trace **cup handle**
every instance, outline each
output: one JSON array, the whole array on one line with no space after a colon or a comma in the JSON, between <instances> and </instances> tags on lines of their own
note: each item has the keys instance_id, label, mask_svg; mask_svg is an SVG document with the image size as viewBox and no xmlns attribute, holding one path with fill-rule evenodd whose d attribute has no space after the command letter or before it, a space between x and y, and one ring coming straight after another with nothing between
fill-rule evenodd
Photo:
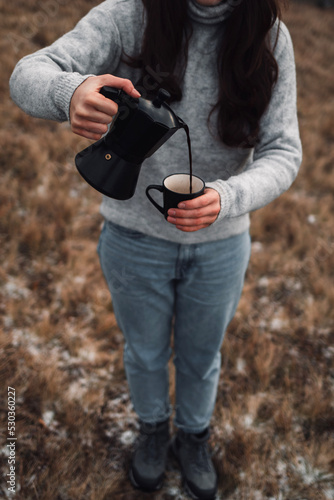
<instances>
[{"instance_id":1,"label":"cup handle","mask_svg":"<svg viewBox=\"0 0 334 500\"><path fill-rule=\"evenodd\" d=\"M163 187L160 185L149 185L146 189L146 194L150 202L164 215L164 208L159 205L151 196L149 192L151 189L155 189L162 193L163 191Z\"/></svg>"}]
</instances>

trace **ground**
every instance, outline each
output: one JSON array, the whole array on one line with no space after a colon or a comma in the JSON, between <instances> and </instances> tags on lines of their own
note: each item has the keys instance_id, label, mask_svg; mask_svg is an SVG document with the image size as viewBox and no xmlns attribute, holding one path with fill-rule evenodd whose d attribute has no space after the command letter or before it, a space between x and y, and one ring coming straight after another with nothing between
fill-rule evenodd
<instances>
[{"instance_id":1,"label":"ground","mask_svg":"<svg viewBox=\"0 0 334 500\"><path fill-rule=\"evenodd\" d=\"M0 485L1 496L21 500L85 500L184 499L178 470L172 465L167 474L164 488L153 496L133 490L127 478L127 468L138 426L129 398L122 361L123 339L116 323L109 295L96 257L96 245L102 221L98 212L100 196L80 178L74 166L74 155L89 143L70 132L69 126L27 117L9 98L8 80L15 63L24 55L50 43L68 29L98 1L85 0L40 2L17 0L2 4L1 31L0 115L1 123L0 146L0 231L1 237L0 304L1 442L1 468L5 478L9 472L10 449L8 445L8 387L15 389L15 480L16 494L11 494L4 479ZM235 317L229 327L222 350L222 369L211 439L214 460L220 475L219 496L227 500L331 500L334 496L334 414L333 410L334 304L334 196L334 72L333 9L320 9L310 2L296 2L283 14L295 47L298 84L298 109L304 156L299 176L288 192L266 207L252 214L252 255L243 294ZM173 401L173 366L171 361L171 397Z\"/></svg>"}]
</instances>

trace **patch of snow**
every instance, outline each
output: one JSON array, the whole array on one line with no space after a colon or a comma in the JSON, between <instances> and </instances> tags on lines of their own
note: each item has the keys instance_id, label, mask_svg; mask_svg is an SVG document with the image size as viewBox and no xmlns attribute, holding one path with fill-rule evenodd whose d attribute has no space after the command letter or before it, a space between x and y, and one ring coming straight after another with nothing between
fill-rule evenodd
<instances>
[{"instance_id":1,"label":"patch of snow","mask_svg":"<svg viewBox=\"0 0 334 500\"><path fill-rule=\"evenodd\" d=\"M190 497L184 495L180 489L178 487L174 486L170 486L166 491L167 495L172 497L176 500L186 500ZM220 500L220 498L218 495L215 500Z\"/></svg>"},{"instance_id":2,"label":"patch of snow","mask_svg":"<svg viewBox=\"0 0 334 500\"><path fill-rule=\"evenodd\" d=\"M26 299L30 295L31 291L27 288L22 285L17 279L10 277L9 278L9 279L3 288L8 297L14 299Z\"/></svg>"},{"instance_id":3,"label":"patch of snow","mask_svg":"<svg viewBox=\"0 0 334 500\"><path fill-rule=\"evenodd\" d=\"M267 276L265 276L261 277L258 281L258 286L265 288L268 287L269 283L269 280Z\"/></svg>"},{"instance_id":4,"label":"patch of snow","mask_svg":"<svg viewBox=\"0 0 334 500\"><path fill-rule=\"evenodd\" d=\"M78 275L73 278L73 282L76 284L84 284L86 280L85 277L81 276Z\"/></svg>"},{"instance_id":5,"label":"patch of snow","mask_svg":"<svg viewBox=\"0 0 334 500\"><path fill-rule=\"evenodd\" d=\"M265 330L267 329L267 321L263 319L263 320L260 321L258 326L259 326L260 329Z\"/></svg>"},{"instance_id":6,"label":"patch of snow","mask_svg":"<svg viewBox=\"0 0 334 500\"><path fill-rule=\"evenodd\" d=\"M49 410L47 411L46 411L42 414L42 418L46 425L49 426L53 421L55 413L53 411Z\"/></svg>"},{"instance_id":7,"label":"patch of snow","mask_svg":"<svg viewBox=\"0 0 334 500\"><path fill-rule=\"evenodd\" d=\"M232 425L228 422L227 421L224 425L224 429L227 435L230 436L232 435L234 429Z\"/></svg>"},{"instance_id":8,"label":"patch of snow","mask_svg":"<svg viewBox=\"0 0 334 500\"><path fill-rule=\"evenodd\" d=\"M283 498L283 492L281 491L280 490L278 496L273 499L276 500L285 500L286 497L284 496ZM301 498L300 500L302 500Z\"/></svg>"},{"instance_id":9,"label":"patch of snow","mask_svg":"<svg viewBox=\"0 0 334 500\"><path fill-rule=\"evenodd\" d=\"M17 328L12 330L12 343L15 347L16 346L21 343L27 344L28 345L32 345L32 344L36 345L39 343L40 339L29 329L21 329Z\"/></svg>"},{"instance_id":10,"label":"patch of snow","mask_svg":"<svg viewBox=\"0 0 334 500\"><path fill-rule=\"evenodd\" d=\"M17 211L18 216L22 218L26 217L26 216L28 212L27 210L23 208L19 208Z\"/></svg>"},{"instance_id":11,"label":"patch of snow","mask_svg":"<svg viewBox=\"0 0 334 500\"><path fill-rule=\"evenodd\" d=\"M327 347L323 348L323 353L324 355L327 359L331 359L334 355L334 347L332 346L325 346Z\"/></svg>"},{"instance_id":12,"label":"patch of snow","mask_svg":"<svg viewBox=\"0 0 334 500\"><path fill-rule=\"evenodd\" d=\"M60 352L60 356L59 365L60 367L64 366L68 366L70 364L68 363L71 359L71 356L69 352L66 350L61 350Z\"/></svg>"},{"instance_id":13,"label":"patch of snow","mask_svg":"<svg viewBox=\"0 0 334 500\"><path fill-rule=\"evenodd\" d=\"M319 481L319 480L334 479L333 476L317 469L312 467L312 466L304 457L298 456L296 460L296 463L293 467L300 476L303 481L305 485L310 485Z\"/></svg>"},{"instance_id":14,"label":"patch of snow","mask_svg":"<svg viewBox=\"0 0 334 500\"><path fill-rule=\"evenodd\" d=\"M86 380L82 379L81 381L75 381L70 384L67 391L67 395L69 399L72 399L79 400L84 396L87 391L86 384L87 384Z\"/></svg>"},{"instance_id":15,"label":"patch of snow","mask_svg":"<svg viewBox=\"0 0 334 500\"><path fill-rule=\"evenodd\" d=\"M253 422L253 416L249 414L247 415L245 415L243 419L243 423L246 428L250 428L252 426Z\"/></svg>"},{"instance_id":16,"label":"patch of snow","mask_svg":"<svg viewBox=\"0 0 334 500\"><path fill-rule=\"evenodd\" d=\"M36 474L32 474L29 479L27 483L28 487L29 486L33 483L36 478Z\"/></svg>"},{"instance_id":17,"label":"patch of snow","mask_svg":"<svg viewBox=\"0 0 334 500\"><path fill-rule=\"evenodd\" d=\"M167 490L167 494L171 496L175 496L174 497L180 494L180 492L179 488L175 487L169 487Z\"/></svg>"},{"instance_id":18,"label":"patch of snow","mask_svg":"<svg viewBox=\"0 0 334 500\"><path fill-rule=\"evenodd\" d=\"M13 499L14 498L13 493L6 488L4 490L5 497L9 499ZM15 484L15 491L14 495L21 490L20 484L16 477Z\"/></svg>"},{"instance_id":19,"label":"patch of snow","mask_svg":"<svg viewBox=\"0 0 334 500\"><path fill-rule=\"evenodd\" d=\"M92 363L96 362L97 355L96 352L91 349L88 350L87 348L80 348L78 352L79 357L83 359Z\"/></svg>"},{"instance_id":20,"label":"patch of snow","mask_svg":"<svg viewBox=\"0 0 334 500\"><path fill-rule=\"evenodd\" d=\"M109 429L105 430L104 434L108 437L111 438L114 436L115 432L113 429Z\"/></svg>"},{"instance_id":21,"label":"patch of snow","mask_svg":"<svg viewBox=\"0 0 334 500\"><path fill-rule=\"evenodd\" d=\"M121 434L120 439L121 443L127 446L132 445L134 442L136 438L136 434L132 431L131 430L127 430Z\"/></svg>"},{"instance_id":22,"label":"patch of snow","mask_svg":"<svg viewBox=\"0 0 334 500\"><path fill-rule=\"evenodd\" d=\"M79 194L78 190L74 189L71 189L69 193L70 197L73 198L78 198Z\"/></svg>"},{"instance_id":23,"label":"patch of snow","mask_svg":"<svg viewBox=\"0 0 334 500\"><path fill-rule=\"evenodd\" d=\"M91 436L87 436L83 438L82 437L81 443L82 441L82 444L90 448L94 447L93 446L93 440Z\"/></svg>"},{"instance_id":24,"label":"patch of snow","mask_svg":"<svg viewBox=\"0 0 334 500\"><path fill-rule=\"evenodd\" d=\"M314 302L314 297L312 295L308 295L306 301L307 305L311 306Z\"/></svg>"},{"instance_id":25,"label":"patch of snow","mask_svg":"<svg viewBox=\"0 0 334 500\"><path fill-rule=\"evenodd\" d=\"M323 492L327 500L333 500L334 496L334 487L329 489L324 489Z\"/></svg>"},{"instance_id":26,"label":"patch of snow","mask_svg":"<svg viewBox=\"0 0 334 500\"><path fill-rule=\"evenodd\" d=\"M255 241L254 241L251 246L252 250L252 252L257 253L262 251L263 249L263 244L261 242Z\"/></svg>"},{"instance_id":27,"label":"patch of snow","mask_svg":"<svg viewBox=\"0 0 334 500\"><path fill-rule=\"evenodd\" d=\"M280 459L277 463L276 468L277 468L277 472L282 475L286 473L286 463L285 463L281 460Z\"/></svg>"},{"instance_id":28,"label":"patch of snow","mask_svg":"<svg viewBox=\"0 0 334 500\"><path fill-rule=\"evenodd\" d=\"M273 331L280 331L288 326L288 321L279 317L274 317L276 318L273 318L270 324L270 329Z\"/></svg>"},{"instance_id":29,"label":"patch of snow","mask_svg":"<svg viewBox=\"0 0 334 500\"><path fill-rule=\"evenodd\" d=\"M2 454L6 457L9 457L10 451L8 447L7 446L6 444L5 446L3 446L0 450L0 454Z\"/></svg>"},{"instance_id":30,"label":"patch of snow","mask_svg":"<svg viewBox=\"0 0 334 500\"><path fill-rule=\"evenodd\" d=\"M47 191L46 188L46 186L42 184L40 184L37 188L36 190L37 194L41 196L45 196Z\"/></svg>"},{"instance_id":31,"label":"patch of snow","mask_svg":"<svg viewBox=\"0 0 334 500\"><path fill-rule=\"evenodd\" d=\"M297 291L301 290L302 289L302 285L300 281L293 281L292 287L291 285L292 290Z\"/></svg>"},{"instance_id":32,"label":"patch of snow","mask_svg":"<svg viewBox=\"0 0 334 500\"><path fill-rule=\"evenodd\" d=\"M13 326L14 322L13 318L11 316L7 315L3 317L4 327L7 328L11 328Z\"/></svg>"},{"instance_id":33,"label":"patch of snow","mask_svg":"<svg viewBox=\"0 0 334 500\"><path fill-rule=\"evenodd\" d=\"M28 345L27 344L26 349L31 355L35 357L39 357L41 354L41 352L39 348L34 345Z\"/></svg>"},{"instance_id":34,"label":"patch of snow","mask_svg":"<svg viewBox=\"0 0 334 500\"><path fill-rule=\"evenodd\" d=\"M244 359L240 358L238 358L236 362L236 368L237 372L243 374L245 373L246 363Z\"/></svg>"}]
</instances>

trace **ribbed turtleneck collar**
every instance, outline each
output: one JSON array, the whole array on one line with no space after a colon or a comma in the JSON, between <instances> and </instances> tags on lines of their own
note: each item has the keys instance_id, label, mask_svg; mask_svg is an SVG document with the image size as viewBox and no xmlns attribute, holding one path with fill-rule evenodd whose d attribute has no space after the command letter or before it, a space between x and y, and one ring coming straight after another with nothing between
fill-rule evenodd
<instances>
[{"instance_id":1,"label":"ribbed turtleneck collar","mask_svg":"<svg viewBox=\"0 0 334 500\"><path fill-rule=\"evenodd\" d=\"M233 9L231 0L222 0L218 5L208 6L202 5L196 2L196 0L189 0L189 14L190 18L200 23L205 24L216 24L222 21L228 17Z\"/></svg>"}]
</instances>

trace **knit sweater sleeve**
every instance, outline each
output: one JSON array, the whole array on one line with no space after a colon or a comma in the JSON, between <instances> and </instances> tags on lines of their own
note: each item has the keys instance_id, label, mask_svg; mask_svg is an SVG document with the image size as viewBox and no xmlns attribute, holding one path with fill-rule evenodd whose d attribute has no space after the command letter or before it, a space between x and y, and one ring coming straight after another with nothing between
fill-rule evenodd
<instances>
[{"instance_id":1,"label":"knit sweater sleeve","mask_svg":"<svg viewBox=\"0 0 334 500\"><path fill-rule=\"evenodd\" d=\"M69 108L72 95L77 87L90 76L100 74L117 67L122 51L121 40L117 26L108 7L108 2L104 2L94 8L69 32L60 38L51 45L21 59L17 64L10 79L10 88L11 96L15 103L27 113L35 117L60 121L65 121L69 119Z\"/></svg>"},{"instance_id":2,"label":"knit sweater sleeve","mask_svg":"<svg viewBox=\"0 0 334 500\"><path fill-rule=\"evenodd\" d=\"M265 206L289 188L297 175L302 157L302 151L297 116L296 91L296 73L292 41L289 32L285 25L281 23L279 39L276 49L275 54L279 69L278 81L274 87L270 103L261 120L259 141L253 152L252 160L248 162L247 167L239 175L233 175L226 180L217 180L206 185L219 191L221 199L221 211L215 223L223 222L224 218L233 218Z\"/></svg>"}]
</instances>

